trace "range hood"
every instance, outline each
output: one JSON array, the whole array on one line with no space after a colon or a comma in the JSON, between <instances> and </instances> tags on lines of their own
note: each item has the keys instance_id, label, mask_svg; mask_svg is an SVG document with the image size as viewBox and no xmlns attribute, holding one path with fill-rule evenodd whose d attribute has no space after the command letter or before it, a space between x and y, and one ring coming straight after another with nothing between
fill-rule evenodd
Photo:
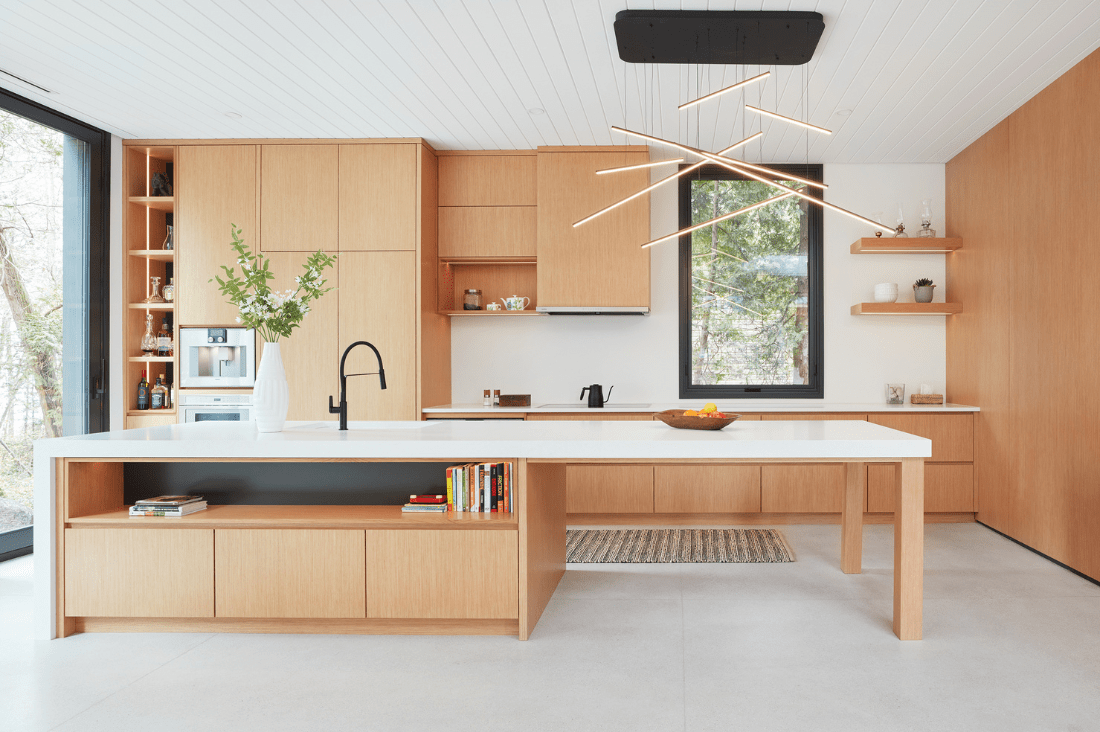
<instances>
[{"instance_id":1,"label":"range hood","mask_svg":"<svg viewBox=\"0 0 1100 732\"><path fill-rule=\"evenodd\" d=\"M643 306L632 307L614 306L552 306L546 307L538 306L535 311L551 315L649 315L649 307Z\"/></svg>"}]
</instances>

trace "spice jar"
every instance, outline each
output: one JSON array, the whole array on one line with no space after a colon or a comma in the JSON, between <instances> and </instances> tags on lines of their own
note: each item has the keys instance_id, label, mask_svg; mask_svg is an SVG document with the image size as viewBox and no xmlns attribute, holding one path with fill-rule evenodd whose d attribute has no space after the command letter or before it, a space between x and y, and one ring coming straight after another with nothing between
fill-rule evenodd
<instances>
[{"instance_id":1,"label":"spice jar","mask_svg":"<svg viewBox=\"0 0 1100 732\"><path fill-rule=\"evenodd\" d=\"M482 292L478 289L468 289L464 291L463 309L468 311L471 310L481 310L481 302Z\"/></svg>"}]
</instances>

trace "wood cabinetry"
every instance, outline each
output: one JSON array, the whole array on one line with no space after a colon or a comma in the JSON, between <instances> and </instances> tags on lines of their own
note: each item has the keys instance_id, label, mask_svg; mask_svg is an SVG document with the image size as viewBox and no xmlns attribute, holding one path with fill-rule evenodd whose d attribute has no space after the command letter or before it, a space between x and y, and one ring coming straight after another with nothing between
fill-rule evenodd
<instances>
[{"instance_id":1,"label":"wood cabinetry","mask_svg":"<svg viewBox=\"0 0 1100 732\"><path fill-rule=\"evenodd\" d=\"M518 618L518 534L514 531L459 531L382 530L366 532L367 616L371 618L441 618L486 619Z\"/></svg>"},{"instance_id":2,"label":"wood cabinetry","mask_svg":"<svg viewBox=\"0 0 1100 732\"><path fill-rule=\"evenodd\" d=\"M972 462L974 454L973 414L890 414L881 413L869 415L869 421L891 428L930 439L932 443L932 455L930 460L936 462Z\"/></svg>"},{"instance_id":3,"label":"wood cabinetry","mask_svg":"<svg viewBox=\"0 0 1100 732\"><path fill-rule=\"evenodd\" d=\"M770 464L761 466L761 510L765 513L839 513L842 509L846 478L845 465L840 463L827 464L804 464L794 465Z\"/></svg>"},{"instance_id":4,"label":"wood cabinetry","mask_svg":"<svg viewBox=\"0 0 1100 732\"><path fill-rule=\"evenodd\" d=\"M649 198L644 195L580 227L572 226L575 222L644 188L649 180L647 170L631 171L614 175L597 176L595 171L606 168L648 162L648 148L626 146L593 149L542 147L538 149L538 286L540 306L621 306L648 307L650 303L650 251L640 247L649 240Z\"/></svg>"},{"instance_id":5,"label":"wood cabinetry","mask_svg":"<svg viewBox=\"0 0 1100 732\"><path fill-rule=\"evenodd\" d=\"M64 530L64 615L91 617L150 617L185 618L214 617L214 547L213 530L191 530L157 531L144 528L81 528Z\"/></svg>"},{"instance_id":6,"label":"wood cabinetry","mask_svg":"<svg viewBox=\"0 0 1100 732\"><path fill-rule=\"evenodd\" d=\"M227 618L365 618L365 575L364 530L302 529L217 529L215 533L216 559L216 616ZM149 533L168 534L180 532L159 531Z\"/></svg>"},{"instance_id":7,"label":"wood cabinetry","mask_svg":"<svg viewBox=\"0 0 1100 732\"><path fill-rule=\"evenodd\" d=\"M261 146L260 245L265 252L284 251L301 252L336 251L338 247L339 203L339 145L312 145L272 144Z\"/></svg>"},{"instance_id":8,"label":"wood cabinetry","mask_svg":"<svg viewBox=\"0 0 1100 732\"><path fill-rule=\"evenodd\" d=\"M440 207L438 215L439 233L439 254L441 258L532 258L536 256L537 218L535 206L519 206L503 207L489 206L471 207Z\"/></svg>"},{"instance_id":9,"label":"wood cabinetry","mask_svg":"<svg viewBox=\"0 0 1100 732\"><path fill-rule=\"evenodd\" d=\"M176 280L180 294L178 313L179 324L185 326L234 326L238 311L220 293L216 283L208 281L222 272L221 265L236 266L235 254L230 247L232 224L242 229L242 238L255 250L260 243L257 216L258 151L256 145L184 145L179 147L176 180L177 215L176 240L178 269Z\"/></svg>"},{"instance_id":10,"label":"wood cabinetry","mask_svg":"<svg viewBox=\"0 0 1100 732\"><path fill-rule=\"evenodd\" d=\"M417 210L418 202L417 145L409 143L342 144L339 151L339 247L341 252L360 251L415 250L417 242Z\"/></svg>"},{"instance_id":11,"label":"wood cabinetry","mask_svg":"<svg viewBox=\"0 0 1100 732\"><path fill-rule=\"evenodd\" d=\"M532 206L537 205L537 159L534 151L457 151L441 154L439 164L439 207Z\"/></svg>"},{"instance_id":12,"label":"wood cabinetry","mask_svg":"<svg viewBox=\"0 0 1100 732\"><path fill-rule=\"evenodd\" d=\"M654 513L755 513L761 511L760 466L750 465L656 465L654 469Z\"/></svg>"},{"instance_id":13,"label":"wood cabinetry","mask_svg":"<svg viewBox=\"0 0 1100 732\"><path fill-rule=\"evenodd\" d=\"M653 465L603 465L571 464L566 469L566 513L654 513Z\"/></svg>"},{"instance_id":14,"label":"wood cabinetry","mask_svg":"<svg viewBox=\"0 0 1100 732\"><path fill-rule=\"evenodd\" d=\"M926 462L925 467L925 513L970 513L975 511L974 488L974 466L970 463L936 463ZM868 464L867 469L867 512L894 513L896 504L896 466L892 464Z\"/></svg>"}]
</instances>

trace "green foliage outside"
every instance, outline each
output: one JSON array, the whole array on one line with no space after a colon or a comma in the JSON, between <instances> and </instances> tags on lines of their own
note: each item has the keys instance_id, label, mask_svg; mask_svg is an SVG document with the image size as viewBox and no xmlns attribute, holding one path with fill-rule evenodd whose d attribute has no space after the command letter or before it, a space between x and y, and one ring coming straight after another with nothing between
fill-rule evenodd
<instances>
[{"instance_id":1,"label":"green foliage outside","mask_svg":"<svg viewBox=\"0 0 1100 732\"><path fill-rule=\"evenodd\" d=\"M787 385L808 383L806 356L808 345L807 297L808 293L806 205L801 199L791 197L693 232L691 307L692 341L692 383L699 385ZM756 181L700 180L691 182L692 224L700 223L774 196L776 190Z\"/></svg>"}]
</instances>

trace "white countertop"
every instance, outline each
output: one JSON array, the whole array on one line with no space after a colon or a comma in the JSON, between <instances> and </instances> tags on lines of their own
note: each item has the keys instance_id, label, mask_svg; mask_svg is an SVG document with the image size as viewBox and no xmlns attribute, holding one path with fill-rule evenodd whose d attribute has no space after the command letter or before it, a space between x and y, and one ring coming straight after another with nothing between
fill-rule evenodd
<instances>
[{"instance_id":1,"label":"white countertop","mask_svg":"<svg viewBox=\"0 0 1100 732\"><path fill-rule=\"evenodd\" d=\"M656 421L622 422L517 422L477 421L368 422L352 423L349 431L339 432L333 422L292 422L280 433L258 433L253 423L210 422L145 428L35 441L35 461L59 457L196 459L215 458L332 458L455 459L498 458L593 459L817 459L931 457L931 441L864 421L738 421L719 431L678 430Z\"/></svg>"},{"instance_id":2,"label":"white countertop","mask_svg":"<svg viewBox=\"0 0 1100 732\"><path fill-rule=\"evenodd\" d=\"M822 413L960 412L980 412L978 407L958 404L928 405L888 405L881 403L849 403L833 404L829 403L797 404L754 403L750 400L733 403L716 400L719 411L730 413ZM473 413L593 413L651 413L671 409L698 409L708 400L697 400L666 403L655 403L642 405L635 403L620 405L610 403L601 409L590 409L581 401L571 406L556 404L534 404L530 407L486 407L479 403L441 405L422 409L422 414Z\"/></svg>"}]
</instances>

